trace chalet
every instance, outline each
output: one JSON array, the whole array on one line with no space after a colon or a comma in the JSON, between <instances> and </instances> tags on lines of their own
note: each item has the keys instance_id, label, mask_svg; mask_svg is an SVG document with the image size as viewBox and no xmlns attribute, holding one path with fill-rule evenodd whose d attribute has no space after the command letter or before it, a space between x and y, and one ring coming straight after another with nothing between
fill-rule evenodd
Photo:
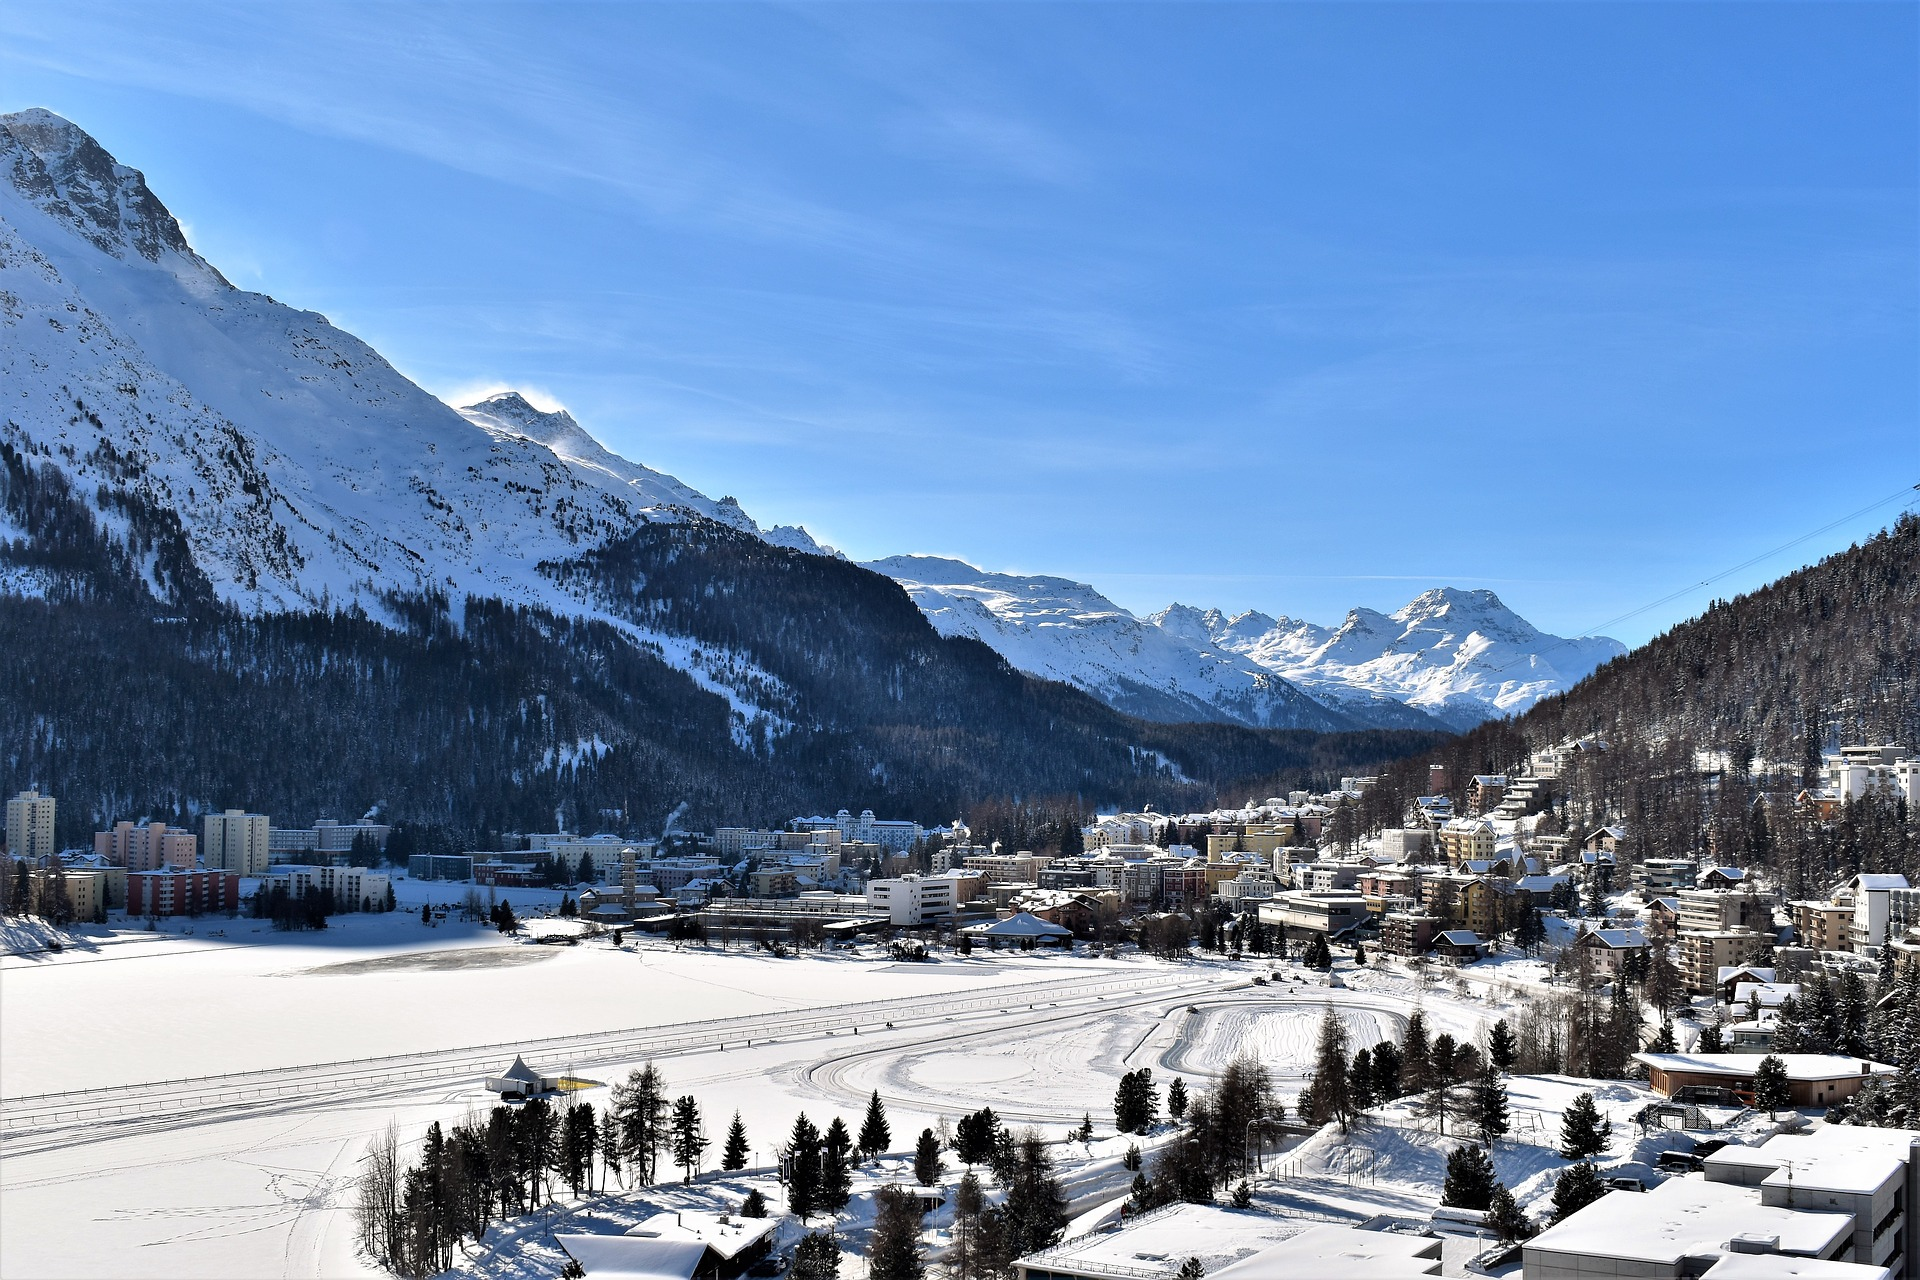
<instances>
[{"instance_id":1,"label":"chalet","mask_svg":"<svg viewBox=\"0 0 1920 1280\"><path fill-rule=\"evenodd\" d=\"M1488 944L1473 930L1454 929L1441 932L1434 938L1433 949L1436 954L1464 963L1471 963L1485 956Z\"/></svg>"},{"instance_id":2,"label":"chalet","mask_svg":"<svg viewBox=\"0 0 1920 1280\"><path fill-rule=\"evenodd\" d=\"M1647 954L1648 945L1644 935L1637 929L1593 929L1580 935L1574 944L1589 960L1596 970L1611 974L1618 974L1632 957Z\"/></svg>"},{"instance_id":3,"label":"chalet","mask_svg":"<svg viewBox=\"0 0 1920 1280\"><path fill-rule=\"evenodd\" d=\"M1608 825L1600 828L1589 835L1584 842L1584 847L1587 851L1598 852L1618 853L1626 841L1628 833L1626 827L1619 825Z\"/></svg>"}]
</instances>

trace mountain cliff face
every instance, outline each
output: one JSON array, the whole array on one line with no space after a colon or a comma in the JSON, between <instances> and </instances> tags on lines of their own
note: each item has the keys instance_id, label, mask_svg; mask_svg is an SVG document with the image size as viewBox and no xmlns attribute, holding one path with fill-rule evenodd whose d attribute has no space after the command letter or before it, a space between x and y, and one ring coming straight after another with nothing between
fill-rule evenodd
<instances>
[{"instance_id":1,"label":"mountain cliff face","mask_svg":"<svg viewBox=\"0 0 1920 1280\"><path fill-rule=\"evenodd\" d=\"M1129 613L1088 586L1055 577L1023 577L986 573L957 560L910 555L868 562L863 566L899 581L941 635L979 639L1021 671L1075 685L1121 711L1158 721L1222 720L1254 726L1329 730L1362 724L1320 705L1285 680L1227 654L1208 652Z\"/></svg>"},{"instance_id":2,"label":"mountain cliff face","mask_svg":"<svg viewBox=\"0 0 1920 1280\"><path fill-rule=\"evenodd\" d=\"M372 349L319 316L234 287L196 253L138 171L119 164L75 125L40 110L0 116L0 775L59 793L66 839L113 817L185 817L212 805L244 804L297 820L369 809L452 824L546 822L559 806L581 825L635 825L688 799L696 821L759 821L801 809L870 804L938 821L979 795L1053 793L1103 800L1208 801L1216 784L1320 761L1381 758L1425 744L1375 735L1329 749L1307 736L1142 724L1074 690L1019 674L978 643L937 634L896 584L826 553L801 529L762 530L738 507L607 452L566 413L546 413L510 393L456 411L412 384Z\"/></svg>"},{"instance_id":3,"label":"mountain cliff face","mask_svg":"<svg viewBox=\"0 0 1920 1280\"><path fill-rule=\"evenodd\" d=\"M980 639L1021 670L1070 683L1131 714L1163 721L1198 719L1263 726L1459 729L1524 709L1549 693L1562 691L1625 648L1605 638L1562 639L1542 633L1505 607L1490 591L1429 590L1392 615L1355 608L1337 628L1254 612L1235 615L1178 604L1142 620L1088 586L1060 578L991 574L960 561L926 556L897 556L865 563L901 583L940 633Z\"/></svg>"},{"instance_id":4,"label":"mountain cliff face","mask_svg":"<svg viewBox=\"0 0 1920 1280\"><path fill-rule=\"evenodd\" d=\"M1429 590L1390 615L1357 607L1335 628L1250 612L1234 618L1177 604L1151 620L1185 637L1204 635L1209 645L1241 656L1283 677L1330 705L1357 716L1390 700L1425 713L1455 728L1465 728L1488 718L1523 711L1547 695L1565 690L1626 649L1617 641L1599 637L1568 639L1545 634L1511 611L1491 591Z\"/></svg>"}]
</instances>

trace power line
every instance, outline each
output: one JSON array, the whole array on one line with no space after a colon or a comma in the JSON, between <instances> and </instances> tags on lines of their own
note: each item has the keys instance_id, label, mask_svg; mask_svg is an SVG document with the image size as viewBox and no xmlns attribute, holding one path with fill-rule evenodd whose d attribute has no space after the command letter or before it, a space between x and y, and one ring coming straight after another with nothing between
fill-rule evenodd
<instances>
[{"instance_id":1,"label":"power line","mask_svg":"<svg viewBox=\"0 0 1920 1280\"><path fill-rule=\"evenodd\" d=\"M1490 670L1497 674L1519 663L1543 656L1559 647L1570 644L1576 639L1603 636L1606 630L1753 566L1920 489L1920 484L1913 484L1878 499L1861 508L1729 568L1585 630L1584 636L1563 638L1533 654L1523 655Z\"/></svg>"}]
</instances>

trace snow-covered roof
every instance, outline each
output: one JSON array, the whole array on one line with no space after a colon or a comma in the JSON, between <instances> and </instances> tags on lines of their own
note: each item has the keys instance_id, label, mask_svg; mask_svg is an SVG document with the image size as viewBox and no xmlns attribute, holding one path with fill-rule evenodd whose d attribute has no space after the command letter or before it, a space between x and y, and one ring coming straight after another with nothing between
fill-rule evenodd
<instances>
[{"instance_id":1,"label":"snow-covered roof","mask_svg":"<svg viewBox=\"0 0 1920 1280\"><path fill-rule=\"evenodd\" d=\"M1869 1075L1892 1075L1898 1071L1895 1067L1852 1056L1827 1054L1789 1053L1772 1055L1782 1062L1789 1080L1797 1082L1815 1082ZM1762 1060L1751 1054L1665 1054L1642 1052L1634 1055L1635 1059L1651 1068L1690 1074L1716 1075L1732 1078L1751 1078Z\"/></svg>"},{"instance_id":2,"label":"snow-covered roof","mask_svg":"<svg viewBox=\"0 0 1920 1280\"><path fill-rule=\"evenodd\" d=\"M1079 1237L1021 1260L1035 1270L1071 1275L1129 1277L1151 1274L1171 1275L1188 1257L1199 1257L1211 1277L1218 1269L1261 1254L1265 1249L1303 1234L1304 1223L1264 1213L1221 1206L1180 1203L1139 1215L1120 1231Z\"/></svg>"},{"instance_id":3,"label":"snow-covered roof","mask_svg":"<svg viewBox=\"0 0 1920 1280\"><path fill-rule=\"evenodd\" d=\"M1440 1241L1436 1238L1321 1224L1219 1270L1208 1272L1210 1280L1265 1280L1277 1276L1336 1276L1344 1280L1395 1280L1440 1274Z\"/></svg>"},{"instance_id":4,"label":"snow-covered roof","mask_svg":"<svg viewBox=\"0 0 1920 1280\"><path fill-rule=\"evenodd\" d=\"M500 1078L520 1081L539 1086L542 1082L542 1077L526 1065L522 1057L517 1055L511 1066L502 1073Z\"/></svg>"},{"instance_id":5,"label":"snow-covered roof","mask_svg":"<svg viewBox=\"0 0 1920 1280\"><path fill-rule=\"evenodd\" d=\"M1591 939L1598 945L1613 949L1638 949L1647 946L1645 937L1640 931L1632 929L1595 929L1584 935L1582 941Z\"/></svg>"},{"instance_id":6,"label":"snow-covered roof","mask_svg":"<svg viewBox=\"0 0 1920 1280\"><path fill-rule=\"evenodd\" d=\"M1535 1237L1527 1246L1530 1258L1535 1252L1625 1260L1671 1266L1687 1255L1722 1251L1730 1238L1744 1233L1777 1236L1781 1250L1818 1256L1853 1229L1853 1215L1764 1206L1751 1187L1676 1177L1642 1194L1608 1194Z\"/></svg>"},{"instance_id":7,"label":"snow-covered roof","mask_svg":"<svg viewBox=\"0 0 1920 1280\"><path fill-rule=\"evenodd\" d=\"M1776 979L1776 969L1769 967L1759 967L1743 965L1718 966L1716 976L1716 985L1723 985L1737 975L1749 975L1751 980L1770 984Z\"/></svg>"},{"instance_id":8,"label":"snow-covered roof","mask_svg":"<svg viewBox=\"0 0 1920 1280\"><path fill-rule=\"evenodd\" d=\"M1891 1274L1886 1268L1867 1264L1808 1258L1777 1254L1753 1254L1728 1252L1703 1273L1703 1280L1885 1280Z\"/></svg>"},{"instance_id":9,"label":"snow-covered roof","mask_svg":"<svg viewBox=\"0 0 1920 1280\"><path fill-rule=\"evenodd\" d=\"M554 1233L553 1240L579 1264L588 1280L691 1280L706 1252L706 1245L700 1241L638 1238L629 1236Z\"/></svg>"},{"instance_id":10,"label":"snow-covered roof","mask_svg":"<svg viewBox=\"0 0 1920 1280\"><path fill-rule=\"evenodd\" d=\"M1858 890L1884 890L1908 888L1909 884L1904 875L1895 873L1861 873L1852 878L1851 885Z\"/></svg>"},{"instance_id":11,"label":"snow-covered roof","mask_svg":"<svg viewBox=\"0 0 1920 1280\"><path fill-rule=\"evenodd\" d=\"M756 1219L686 1210L659 1212L626 1231L625 1237L677 1241L695 1241L703 1244L723 1259L731 1259L753 1244L777 1229L780 1220L773 1218Z\"/></svg>"},{"instance_id":12,"label":"snow-covered roof","mask_svg":"<svg viewBox=\"0 0 1920 1280\"><path fill-rule=\"evenodd\" d=\"M989 937L1063 937L1071 935L1071 931L1065 927L1042 920L1026 912L1019 912L1005 919L995 921L989 924L973 925L960 931L965 934Z\"/></svg>"},{"instance_id":13,"label":"snow-covered roof","mask_svg":"<svg viewBox=\"0 0 1920 1280\"><path fill-rule=\"evenodd\" d=\"M1475 931L1469 930L1446 930L1437 935L1436 941L1456 946L1477 946L1484 945L1483 941Z\"/></svg>"}]
</instances>

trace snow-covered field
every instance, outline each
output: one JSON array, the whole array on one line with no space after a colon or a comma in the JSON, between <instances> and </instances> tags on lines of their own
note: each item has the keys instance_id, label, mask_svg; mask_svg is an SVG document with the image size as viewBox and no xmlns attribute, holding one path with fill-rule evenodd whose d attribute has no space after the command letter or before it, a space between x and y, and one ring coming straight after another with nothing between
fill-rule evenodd
<instances>
[{"instance_id":1,"label":"snow-covered field","mask_svg":"<svg viewBox=\"0 0 1920 1280\"><path fill-rule=\"evenodd\" d=\"M1032 954L902 965L877 952L792 956L669 945L541 947L469 925L428 926L406 912L340 918L322 934L276 934L247 920L195 921L192 934L92 931L77 947L0 957L0 1098L10 1127L0 1134L0 1276L358 1276L346 1206L367 1139L396 1119L406 1140L492 1103L480 1080L527 1042L565 1035L569 1048L529 1053L534 1066L615 1082L647 1056L657 1058L673 1089L696 1094L716 1137L737 1109L762 1164L799 1111L856 1124L869 1090L886 1098L897 1143L982 1105L1056 1137L1085 1113L1110 1134L1112 1093L1120 1073L1143 1065L1201 1086L1239 1052L1255 1052L1290 1093L1305 1068L1322 1011L1337 1008L1357 1046L1394 1034L1417 1003L1436 1029L1472 1036L1501 1009L1495 998L1468 998L1390 969L1345 971L1339 989L1313 974L1256 987L1253 966ZM1125 1190L1117 1154L1094 1145L1066 1170L1077 1212ZM352 1080L320 1077L316 1066L405 1054L404 1072L361 1062ZM65 1113L22 1096L91 1089ZM240 1079L158 1087L158 1082L235 1072Z\"/></svg>"}]
</instances>

